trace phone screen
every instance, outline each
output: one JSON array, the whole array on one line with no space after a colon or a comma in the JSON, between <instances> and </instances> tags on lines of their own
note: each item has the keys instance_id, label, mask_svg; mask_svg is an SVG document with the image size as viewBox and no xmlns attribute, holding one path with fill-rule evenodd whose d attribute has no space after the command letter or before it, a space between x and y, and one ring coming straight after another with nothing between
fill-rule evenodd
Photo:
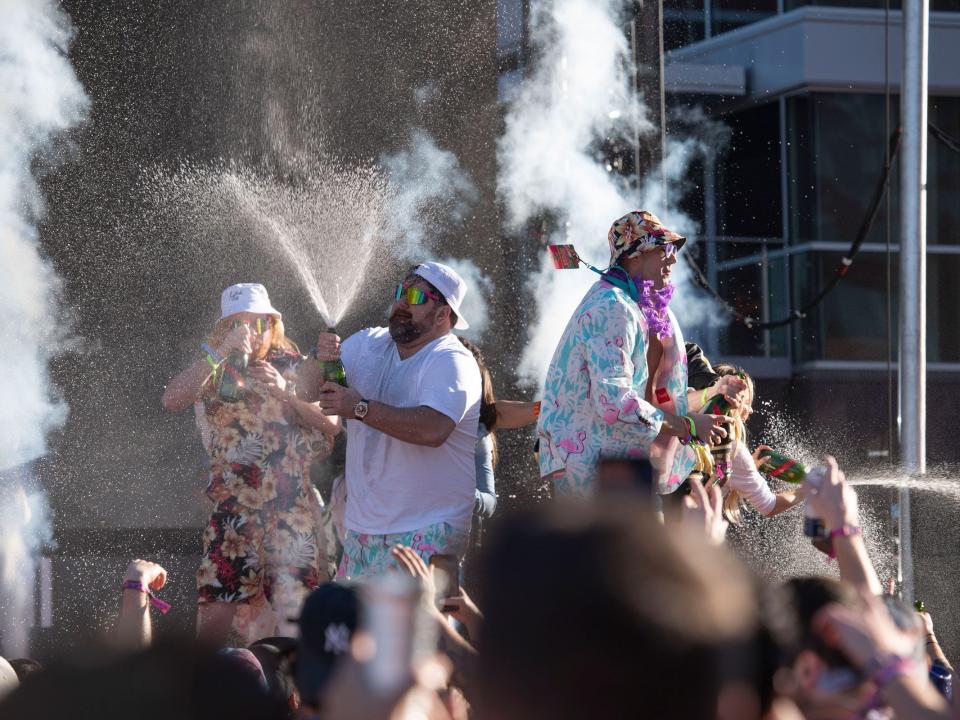
<instances>
[{"instance_id":1,"label":"phone screen","mask_svg":"<svg viewBox=\"0 0 960 720\"><path fill-rule=\"evenodd\" d=\"M430 557L429 564L435 587L435 602L438 608L443 609L448 598L459 595L459 564L455 555L449 554L435 554Z\"/></svg>"}]
</instances>

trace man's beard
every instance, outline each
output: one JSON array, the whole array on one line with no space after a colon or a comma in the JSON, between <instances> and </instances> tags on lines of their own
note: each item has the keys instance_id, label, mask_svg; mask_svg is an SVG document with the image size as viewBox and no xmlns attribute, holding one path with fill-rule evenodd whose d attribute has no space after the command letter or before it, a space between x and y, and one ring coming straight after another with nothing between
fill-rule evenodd
<instances>
[{"instance_id":1,"label":"man's beard","mask_svg":"<svg viewBox=\"0 0 960 720\"><path fill-rule=\"evenodd\" d=\"M410 316L402 316L395 311L389 318L389 332L393 340L399 344L408 344L416 340L426 332L427 328L427 323L415 324Z\"/></svg>"}]
</instances>

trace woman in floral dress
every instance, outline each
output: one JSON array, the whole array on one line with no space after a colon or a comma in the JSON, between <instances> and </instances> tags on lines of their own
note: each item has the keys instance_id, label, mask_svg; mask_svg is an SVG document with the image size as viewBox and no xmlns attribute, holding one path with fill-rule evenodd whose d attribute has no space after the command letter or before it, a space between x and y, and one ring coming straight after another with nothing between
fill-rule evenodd
<instances>
[{"instance_id":1,"label":"woman in floral dress","mask_svg":"<svg viewBox=\"0 0 960 720\"><path fill-rule=\"evenodd\" d=\"M263 285L247 283L230 286L221 295L221 317L200 352L200 358L170 382L163 395L164 408L176 412L193 405L205 449L210 457L210 474L206 493L215 505L203 534L203 557L197 575L199 600L197 634L218 643L228 639L245 644L266 636L293 632L289 619L297 616L305 594L327 579L320 502L310 482L310 462L328 456L340 419L325 417L318 407L297 397L298 376L314 371L299 353L296 345L285 336L281 314L273 308ZM249 361L239 401L230 402L219 396L216 385L225 369L223 360L236 349L248 353Z\"/></svg>"}]
</instances>

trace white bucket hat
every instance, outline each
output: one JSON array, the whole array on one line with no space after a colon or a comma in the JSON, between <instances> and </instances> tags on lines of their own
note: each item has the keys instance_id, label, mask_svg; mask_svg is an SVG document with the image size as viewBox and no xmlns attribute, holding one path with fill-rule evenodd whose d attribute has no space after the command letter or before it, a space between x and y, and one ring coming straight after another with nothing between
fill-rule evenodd
<instances>
[{"instance_id":1,"label":"white bucket hat","mask_svg":"<svg viewBox=\"0 0 960 720\"><path fill-rule=\"evenodd\" d=\"M281 318L281 313L272 307L266 288L260 283L239 283L230 286L223 290L221 297L221 320L232 315L242 312L269 315Z\"/></svg>"},{"instance_id":2,"label":"white bucket hat","mask_svg":"<svg viewBox=\"0 0 960 720\"><path fill-rule=\"evenodd\" d=\"M427 262L419 265L414 269L414 273L428 282L438 290L456 315L458 319L454 329L459 330L469 329L469 324L463 316L460 309L467 290L467 286L464 280L450 267L444 264L436 262Z\"/></svg>"}]
</instances>

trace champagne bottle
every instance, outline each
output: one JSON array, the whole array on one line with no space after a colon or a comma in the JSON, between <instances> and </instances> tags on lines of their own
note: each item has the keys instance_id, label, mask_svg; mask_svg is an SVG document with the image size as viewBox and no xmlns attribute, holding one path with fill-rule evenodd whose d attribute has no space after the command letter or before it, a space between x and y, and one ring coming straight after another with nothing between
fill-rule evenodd
<instances>
[{"instance_id":1,"label":"champagne bottle","mask_svg":"<svg viewBox=\"0 0 960 720\"><path fill-rule=\"evenodd\" d=\"M710 443L710 451L713 458L714 466L713 473L716 483L722 488L728 478L733 446L733 426L730 422L726 423L727 437L719 441ZM725 396L721 394L717 394L708 400L700 412L711 415L732 416L733 408Z\"/></svg>"},{"instance_id":2,"label":"champagne bottle","mask_svg":"<svg viewBox=\"0 0 960 720\"><path fill-rule=\"evenodd\" d=\"M767 451L767 455L763 460L759 470L771 478L777 478L792 483L798 484L802 482L807 474L807 469L803 464L780 453L771 451Z\"/></svg>"},{"instance_id":3,"label":"champagne bottle","mask_svg":"<svg viewBox=\"0 0 960 720\"><path fill-rule=\"evenodd\" d=\"M325 382L333 382L344 387L348 386L346 379L344 366L339 358L335 360L321 360L314 355L320 367L322 376ZM328 328L329 333L336 333L335 328Z\"/></svg>"},{"instance_id":4,"label":"champagne bottle","mask_svg":"<svg viewBox=\"0 0 960 720\"><path fill-rule=\"evenodd\" d=\"M238 402L242 400L245 389L244 375L249 361L248 355L241 350L234 350L228 356L221 366L221 372L217 390L219 398L224 402Z\"/></svg>"},{"instance_id":5,"label":"champagne bottle","mask_svg":"<svg viewBox=\"0 0 960 720\"><path fill-rule=\"evenodd\" d=\"M701 411L703 414L716 415L724 415L728 416L732 414L732 407L730 403L724 395L718 394L709 399Z\"/></svg>"}]
</instances>

